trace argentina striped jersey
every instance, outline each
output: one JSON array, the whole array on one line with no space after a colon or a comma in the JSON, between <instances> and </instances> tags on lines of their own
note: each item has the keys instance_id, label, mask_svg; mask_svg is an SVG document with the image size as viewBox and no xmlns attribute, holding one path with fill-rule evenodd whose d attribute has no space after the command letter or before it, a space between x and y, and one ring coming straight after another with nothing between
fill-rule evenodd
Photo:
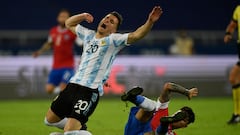
<instances>
[{"instance_id":1,"label":"argentina striped jersey","mask_svg":"<svg viewBox=\"0 0 240 135\"><path fill-rule=\"evenodd\" d=\"M111 68L112 65L116 55L119 51L127 45L127 43L128 33L124 34L114 33L106 37L98 39L95 38L96 32L92 30L90 30L80 25L77 25L76 30L77 37L83 40L83 50L80 64L75 74L71 79L70 82L78 84L94 89L98 88L100 95L103 95L103 85L106 81L108 79Z\"/></svg>"}]
</instances>

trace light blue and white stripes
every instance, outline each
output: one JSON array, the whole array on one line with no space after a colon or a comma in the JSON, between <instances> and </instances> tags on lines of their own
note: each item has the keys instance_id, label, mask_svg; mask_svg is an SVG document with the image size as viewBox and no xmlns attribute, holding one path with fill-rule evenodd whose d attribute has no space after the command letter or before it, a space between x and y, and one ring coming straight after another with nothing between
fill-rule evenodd
<instances>
[{"instance_id":1,"label":"light blue and white stripes","mask_svg":"<svg viewBox=\"0 0 240 135\"><path fill-rule=\"evenodd\" d=\"M91 30L88 29L80 25L79 24L76 28L76 32L79 38L83 40L83 52L81 57L81 61L78 69L75 74L71 79L70 82L80 84L80 85L95 89L98 88L100 95L104 94L103 93L103 85L108 77L114 60L117 53L128 44L127 43L128 34L112 34L106 37L100 39L96 39L95 36L95 31Z\"/></svg>"}]
</instances>

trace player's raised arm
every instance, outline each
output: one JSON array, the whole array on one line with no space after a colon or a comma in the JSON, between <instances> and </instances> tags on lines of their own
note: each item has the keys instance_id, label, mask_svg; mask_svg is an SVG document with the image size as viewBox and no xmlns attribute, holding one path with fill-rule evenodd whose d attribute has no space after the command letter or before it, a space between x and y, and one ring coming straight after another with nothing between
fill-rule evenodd
<instances>
[{"instance_id":1,"label":"player's raised arm","mask_svg":"<svg viewBox=\"0 0 240 135\"><path fill-rule=\"evenodd\" d=\"M46 41L39 50L38 50L34 52L33 52L32 56L35 58L42 54L44 52L48 50L50 50L51 46L52 46L52 42Z\"/></svg>"},{"instance_id":2,"label":"player's raised arm","mask_svg":"<svg viewBox=\"0 0 240 135\"><path fill-rule=\"evenodd\" d=\"M128 42L127 40L128 44L129 44L133 43L143 38L151 29L155 22L159 19L163 12L162 13L162 8L159 6L155 6L152 10L148 17L147 21L135 31L130 33L128 37Z\"/></svg>"},{"instance_id":3,"label":"player's raised arm","mask_svg":"<svg viewBox=\"0 0 240 135\"><path fill-rule=\"evenodd\" d=\"M179 93L184 95L188 97L189 100L193 97L198 95L198 90L199 89L195 88L188 89L184 87L174 83L166 83L164 86L164 88L160 96L160 100L162 103L167 102L170 100L170 93L173 92Z\"/></svg>"},{"instance_id":4,"label":"player's raised arm","mask_svg":"<svg viewBox=\"0 0 240 135\"><path fill-rule=\"evenodd\" d=\"M231 20L226 29L226 32L224 38L224 42L227 43L232 39L232 36L234 32L237 27L237 22L236 22L233 20Z\"/></svg>"},{"instance_id":5,"label":"player's raised arm","mask_svg":"<svg viewBox=\"0 0 240 135\"><path fill-rule=\"evenodd\" d=\"M88 23L92 23L94 19L92 15L88 13L82 13L80 14L79 14L72 16L66 20L65 24L68 29L70 29L73 33L77 33L75 31L76 26L81 22L83 21L87 21Z\"/></svg>"}]
</instances>

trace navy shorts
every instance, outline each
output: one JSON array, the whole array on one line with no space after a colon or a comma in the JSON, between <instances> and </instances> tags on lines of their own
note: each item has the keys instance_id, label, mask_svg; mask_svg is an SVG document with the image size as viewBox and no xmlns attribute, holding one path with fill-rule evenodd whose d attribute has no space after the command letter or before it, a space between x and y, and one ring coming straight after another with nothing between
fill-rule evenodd
<instances>
[{"instance_id":1,"label":"navy shorts","mask_svg":"<svg viewBox=\"0 0 240 135\"><path fill-rule=\"evenodd\" d=\"M57 86L62 82L67 84L72 76L74 75L74 69L70 68L64 68L60 69L55 69L51 70L50 74L49 72L48 82L49 84L53 84L53 85Z\"/></svg>"},{"instance_id":2,"label":"navy shorts","mask_svg":"<svg viewBox=\"0 0 240 135\"><path fill-rule=\"evenodd\" d=\"M137 107L132 107L130 111L130 112L127 124L125 126L124 135L144 135L144 133L151 132L152 130L150 123L151 120L150 120L146 122L142 122L138 120L137 120L135 116L138 111L141 108Z\"/></svg>"},{"instance_id":3,"label":"navy shorts","mask_svg":"<svg viewBox=\"0 0 240 135\"><path fill-rule=\"evenodd\" d=\"M51 105L51 108L54 113L62 119L66 117L70 118L74 118L80 121L82 123L80 124L85 124L88 120L88 118L94 111L98 103L99 99L99 94L97 89L93 89L76 84L70 83L69 83L65 89L61 92L60 92L59 96L55 98Z\"/></svg>"}]
</instances>

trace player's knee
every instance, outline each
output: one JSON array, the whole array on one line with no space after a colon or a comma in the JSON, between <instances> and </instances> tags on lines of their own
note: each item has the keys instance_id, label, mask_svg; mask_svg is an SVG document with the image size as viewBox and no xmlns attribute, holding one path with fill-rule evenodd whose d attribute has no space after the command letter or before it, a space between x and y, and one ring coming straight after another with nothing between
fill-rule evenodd
<instances>
[{"instance_id":1,"label":"player's knee","mask_svg":"<svg viewBox=\"0 0 240 135\"><path fill-rule=\"evenodd\" d=\"M66 83L61 83L59 86L59 88L61 91L65 89L67 85Z\"/></svg>"},{"instance_id":2,"label":"player's knee","mask_svg":"<svg viewBox=\"0 0 240 135\"><path fill-rule=\"evenodd\" d=\"M44 123L45 125L49 126L53 126L52 123L49 122L45 116Z\"/></svg>"},{"instance_id":3,"label":"player's knee","mask_svg":"<svg viewBox=\"0 0 240 135\"><path fill-rule=\"evenodd\" d=\"M53 90L46 89L46 93L51 94L53 93Z\"/></svg>"},{"instance_id":4,"label":"player's knee","mask_svg":"<svg viewBox=\"0 0 240 135\"><path fill-rule=\"evenodd\" d=\"M47 87L45 89L46 93L51 94L55 91L54 90L55 86L49 84L45 86Z\"/></svg>"}]
</instances>

